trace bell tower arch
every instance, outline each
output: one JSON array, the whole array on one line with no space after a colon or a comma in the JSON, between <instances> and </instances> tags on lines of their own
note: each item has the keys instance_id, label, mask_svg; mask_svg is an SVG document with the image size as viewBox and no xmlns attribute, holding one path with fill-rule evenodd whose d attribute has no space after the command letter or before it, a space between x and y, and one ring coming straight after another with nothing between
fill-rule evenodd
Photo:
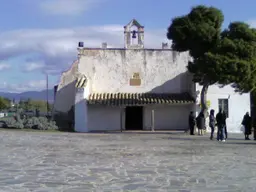
<instances>
[{"instance_id":1,"label":"bell tower arch","mask_svg":"<svg viewBox=\"0 0 256 192\"><path fill-rule=\"evenodd\" d=\"M144 47L144 26L141 26L138 22L137 20L133 19L125 26L124 27L124 36L125 48L128 49L143 49Z\"/></svg>"}]
</instances>

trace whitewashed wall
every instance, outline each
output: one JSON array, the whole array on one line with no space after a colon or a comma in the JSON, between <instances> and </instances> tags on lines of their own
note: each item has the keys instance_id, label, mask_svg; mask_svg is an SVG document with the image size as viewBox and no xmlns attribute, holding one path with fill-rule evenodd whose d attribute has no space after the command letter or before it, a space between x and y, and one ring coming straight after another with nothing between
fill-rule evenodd
<instances>
[{"instance_id":1,"label":"whitewashed wall","mask_svg":"<svg viewBox=\"0 0 256 192\"><path fill-rule=\"evenodd\" d=\"M121 124L120 121L121 109L118 107L111 107L97 106L89 105L88 108L88 125L89 131L113 131L120 130L121 126L119 125Z\"/></svg>"},{"instance_id":2,"label":"whitewashed wall","mask_svg":"<svg viewBox=\"0 0 256 192\"><path fill-rule=\"evenodd\" d=\"M71 65L70 69L62 73L56 94L56 97L54 103L54 112L68 112L74 104L75 102L75 94L76 90L75 86L75 82L78 65L78 61L76 61Z\"/></svg>"},{"instance_id":3,"label":"whitewashed wall","mask_svg":"<svg viewBox=\"0 0 256 192\"><path fill-rule=\"evenodd\" d=\"M131 92L131 93L140 92L169 93L191 92L193 84L191 80L191 75L188 74L186 66L190 58L187 52L182 54L168 50L149 50L101 49L83 49L79 59L78 69L82 74L86 75L89 81L88 85L91 93L97 92L102 93ZM121 109L113 107L93 106L89 106L88 111L88 125L90 131L105 130L120 130L120 121ZM178 106L156 107L155 116L155 129L187 129L188 115L192 107L184 106ZM144 107L144 129L147 129L151 127L151 107ZM139 73L141 78L141 86L130 86L129 81L133 74L134 73ZM123 115L123 127L125 130L125 112Z\"/></svg>"},{"instance_id":4,"label":"whitewashed wall","mask_svg":"<svg viewBox=\"0 0 256 192\"><path fill-rule=\"evenodd\" d=\"M213 85L209 87L209 88L207 96L207 100L209 100L211 104L209 111L214 108L215 112L215 116L217 114L219 110L218 103L218 99L228 99L229 97L229 104L228 102L229 108L229 117L226 122L227 122L228 133L229 132L238 133L240 132L240 128L243 117L246 112L250 112L250 95L249 93L243 94L235 93L233 88L230 86L226 86L223 88L221 88L217 85ZM197 85L195 89L201 92L201 86ZM199 94L198 100L200 101L200 96ZM199 112L199 107L197 104L197 108ZM207 127L208 125L208 120L207 122Z\"/></svg>"},{"instance_id":5,"label":"whitewashed wall","mask_svg":"<svg viewBox=\"0 0 256 192\"><path fill-rule=\"evenodd\" d=\"M188 115L194 105L171 105L169 106L145 106L143 112L143 130L151 130L151 112L153 108L155 112L155 130L184 130L188 128ZM104 131L102 130L111 131L119 131L121 128L121 109L118 107L114 107L94 106L90 105L88 108L88 123L89 131ZM123 130L125 130L125 113L123 113L122 122Z\"/></svg>"},{"instance_id":6,"label":"whitewashed wall","mask_svg":"<svg viewBox=\"0 0 256 192\"><path fill-rule=\"evenodd\" d=\"M145 129L150 129L151 125L151 113L152 109L154 109L155 119L155 130L183 130L188 129L188 117L190 112L193 108L193 105L189 104L191 105L179 105L159 106L149 106L144 108L144 125Z\"/></svg>"},{"instance_id":7,"label":"whitewashed wall","mask_svg":"<svg viewBox=\"0 0 256 192\"><path fill-rule=\"evenodd\" d=\"M191 86L192 82L187 80L190 78L186 68L188 62L190 59L188 53L179 53L168 50L143 50L145 49L137 50L113 49L84 49L80 51L78 70L85 75L91 80L90 88L91 92L109 93L124 92L147 92L151 91L157 93L163 93L170 92L177 93L191 90ZM141 86L130 86L129 81L133 74L139 72L142 80Z\"/></svg>"}]
</instances>

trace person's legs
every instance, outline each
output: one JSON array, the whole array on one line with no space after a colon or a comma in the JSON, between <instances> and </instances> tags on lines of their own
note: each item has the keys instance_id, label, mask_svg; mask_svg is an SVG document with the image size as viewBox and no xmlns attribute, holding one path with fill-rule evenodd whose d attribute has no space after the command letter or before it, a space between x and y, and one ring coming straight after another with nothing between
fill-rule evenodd
<instances>
[{"instance_id":1,"label":"person's legs","mask_svg":"<svg viewBox=\"0 0 256 192\"><path fill-rule=\"evenodd\" d=\"M222 125L219 127L220 131L219 140L223 141L224 139L224 127Z\"/></svg>"},{"instance_id":2,"label":"person's legs","mask_svg":"<svg viewBox=\"0 0 256 192\"><path fill-rule=\"evenodd\" d=\"M256 130L254 126L253 128L254 140L256 140Z\"/></svg>"},{"instance_id":3,"label":"person's legs","mask_svg":"<svg viewBox=\"0 0 256 192\"><path fill-rule=\"evenodd\" d=\"M209 127L211 128L211 134L210 138L212 141L214 132L214 127L213 126Z\"/></svg>"},{"instance_id":4,"label":"person's legs","mask_svg":"<svg viewBox=\"0 0 256 192\"><path fill-rule=\"evenodd\" d=\"M222 131L222 136L221 137L222 139L220 140L225 141L225 127L223 125L222 129L221 133Z\"/></svg>"},{"instance_id":5,"label":"person's legs","mask_svg":"<svg viewBox=\"0 0 256 192\"><path fill-rule=\"evenodd\" d=\"M250 131L248 131L247 138L247 140L250 140L249 135L250 137L251 132L250 134Z\"/></svg>"},{"instance_id":6,"label":"person's legs","mask_svg":"<svg viewBox=\"0 0 256 192\"><path fill-rule=\"evenodd\" d=\"M244 127L245 131L245 140L246 140L250 139L248 137L248 127L246 126Z\"/></svg>"},{"instance_id":7,"label":"person's legs","mask_svg":"<svg viewBox=\"0 0 256 192\"><path fill-rule=\"evenodd\" d=\"M190 135L193 135L194 133L194 126L192 125L190 125Z\"/></svg>"},{"instance_id":8,"label":"person's legs","mask_svg":"<svg viewBox=\"0 0 256 192\"><path fill-rule=\"evenodd\" d=\"M227 128L225 124L225 139L229 138L228 137Z\"/></svg>"},{"instance_id":9,"label":"person's legs","mask_svg":"<svg viewBox=\"0 0 256 192\"><path fill-rule=\"evenodd\" d=\"M220 136L221 128L219 124L217 128L218 129L217 132L217 140L219 141L220 140Z\"/></svg>"}]
</instances>

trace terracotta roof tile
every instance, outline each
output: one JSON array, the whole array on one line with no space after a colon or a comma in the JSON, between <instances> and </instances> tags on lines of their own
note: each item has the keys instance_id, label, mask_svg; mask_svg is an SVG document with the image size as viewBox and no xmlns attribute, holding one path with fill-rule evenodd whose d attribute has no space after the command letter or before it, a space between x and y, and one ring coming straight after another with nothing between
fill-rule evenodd
<instances>
[{"instance_id":1,"label":"terracotta roof tile","mask_svg":"<svg viewBox=\"0 0 256 192\"><path fill-rule=\"evenodd\" d=\"M92 93L94 94L90 94L88 101L89 104L106 105L116 106L129 105L137 105L158 104L178 104L176 103L185 104L194 103L195 101L193 97L188 93L173 94L169 94L163 93L164 94L154 93Z\"/></svg>"},{"instance_id":2,"label":"terracotta roof tile","mask_svg":"<svg viewBox=\"0 0 256 192\"><path fill-rule=\"evenodd\" d=\"M76 85L75 83L76 88L82 88L86 87L87 83L87 80L86 76L83 75L83 76L78 77L76 80Z\"/></svg>"}]
</instances>

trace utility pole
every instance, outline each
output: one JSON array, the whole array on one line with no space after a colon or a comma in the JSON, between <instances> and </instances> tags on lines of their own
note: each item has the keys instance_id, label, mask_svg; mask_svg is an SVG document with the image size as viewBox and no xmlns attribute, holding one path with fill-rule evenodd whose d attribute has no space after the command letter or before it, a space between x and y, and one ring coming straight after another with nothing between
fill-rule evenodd
<instances>
[{"instance_id":1,"label":"utility pole","mask_svg":"<svg viewBox=\"0 0 256 192\"><path fill-rule=\"evenodd\" d=\"M47 102L46 103L47 107L46 105L47 109L47 119L49 116L49 106L48 93L48 75L46 72L46 98Z\"/></svg>"}]
</instances>

